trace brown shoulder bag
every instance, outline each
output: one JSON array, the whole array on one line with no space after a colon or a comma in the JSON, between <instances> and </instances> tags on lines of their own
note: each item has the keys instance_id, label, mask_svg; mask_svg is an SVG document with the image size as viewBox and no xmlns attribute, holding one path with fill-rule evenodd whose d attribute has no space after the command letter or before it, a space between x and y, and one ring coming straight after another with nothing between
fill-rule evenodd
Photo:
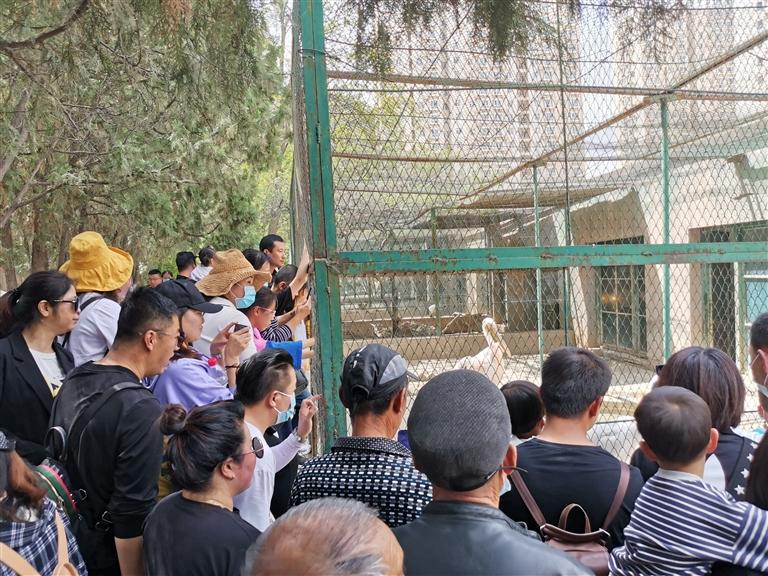
<instances>
[{"instance_id":1,"label":"brown shoulder bag","mask_svg":"<svg viewBox=\"0 0 768 576\"><path fill-rule=\"evenodd\" d=\"M630 472L629 466L622 462L619 482L611 505L602 525L598 530L592 531L587 513L580 505L573 503L565 507L561 513L557 526L548 523L519 472L514 471L510 477L526 507L536 522L545 544L564 552L590 569L598 576L607 576L609 572L608 558L609 554L607 546L609 535L608 530L624 499L628 487ZM584 533L578 533L567 530L570 514L575 511L580 512L584 519Z\"/></svg>"}]
</instances>

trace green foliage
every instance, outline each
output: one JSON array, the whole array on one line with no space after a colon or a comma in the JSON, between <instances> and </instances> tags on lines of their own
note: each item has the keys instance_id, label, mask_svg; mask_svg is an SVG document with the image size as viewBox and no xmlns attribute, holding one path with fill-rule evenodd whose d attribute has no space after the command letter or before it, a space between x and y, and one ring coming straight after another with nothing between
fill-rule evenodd
<instances>
[{"instance_id":1,"label":"green foliage","mask_svg":"<svg viewBox=\"0 0 768 576\"><path fill-rule=\"evenodd\" d=\"M221 248L253 244L265 232L268 219L262 213L271 193L287 196L287 188L268 191L259 187L263 173L273 174L282 164L283 150L290 139L288 94L279 66L282 49L270 39L258 5L249 0L37 0L22 2L0 1L0 20L5 23L0 41L0 97L6 110L14 110L29 95L20 117L4 114L0 120L0 139L11 146L0 150L0 168L6 158L12 157L7 173L0 172L0 217L11 222L17 244L26 242L33 253L27 231L46 245L47 265L56 265L64 256L60 245L83 229L100 230L108 240L132 252L139 262L159 261L181 249L197 249L209 243ZM65 29L37 44L14 46L63 25ZM86 8L76 20L70 18L84 2ZM34 219L39 210L47 217Z\"/></svg>"},{"instance_id":2,"label":"green foliage","mask_svg":"<svg viewBox=\"0 0 768 576\"><path fill-rule=\"evenodd\" d=\"M351 11L357 15L355 57L359 68L382 74L390 71L394 35L402 30L409 34L418 29L429 30L439 18L452 15L455 22L463 22L466 18L472 25L474 38L492 57L495 62L502 62L517 54L525 54L534 41L557 46L559 41L557 30L542 16L541 3L531 0L347 0ZM684 0L640 0L639 4L633 3L618 7L619 12L626 10L629 15L626 26L648 40L645 46L649 54L656 55L662 51L660 44L674 39L670 30L674 27L676 9L685 6ZM558 0L570 13L579 14L581 0ZM601 5L616 7L610 0L598 0Z\"/></svg>"}]
</instances>

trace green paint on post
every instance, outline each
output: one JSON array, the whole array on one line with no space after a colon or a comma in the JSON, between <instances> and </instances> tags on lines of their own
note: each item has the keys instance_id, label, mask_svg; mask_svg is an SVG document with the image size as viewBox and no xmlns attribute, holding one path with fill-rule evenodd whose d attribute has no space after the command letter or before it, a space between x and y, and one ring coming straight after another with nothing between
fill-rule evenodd
<instances>
[{"instance_id":1,"label":"green paint on post","mask_svg":"<svg viewBox=\"0 0 768 576\"><path fill-rule=\"evenodd\" d=\"M669 115L667 99L661 99L660 104L662 137L661 148L662 192L662 209L663 243L668 246L670 242L670 165L669 142ZM671 323L671 300L670 277L670 264L666 261L663 265L663 349L665 361L670 357L672 346Z\"/></svg>"},{"instance_id":2,"label":"green paint on post","mask_svg":"<svg viewBox=\"0 0 768 576\"><path fill-rule=\"evenodd\" d=\"M553 269L586 266L605 266L675 264L763 261L768 250L768 241L751 242L731 242L675 244L588 245L541 247L513 247L389 251L383 252L373 251L339 252L332 265L345 275L371 275L383 273L458 272L492 270Z\"/></svg>"},{"instance_id":3,"label":"green paint on post","mask_svg":"<svg viewBox=\"0 0 768 576\"><path fill-rule=\"evenodd\" d=\"M536 268L536 287L537 309L537 331L539 362L539 367L543 366L544 350L543 301L542 286L542 272L540 268ZM534 206L534 226L535 244L537 248L541 248L541 229L540 216L539 195L538 166L533 166L533 184Z\"/></svg>"},{"instance_id":4,"label":"green paint on post","mask_svg":"<svg viewBox=\"0 0 768 576\"><path fill-rule=\"evenodd\" d=\"M322 6L322 0L304 0L299 2L300 10L303 76L306 119L313 253L315 261L315 334L325 407L324 418L324 449L328 450L337 437L346 435L346 412L337 394L343 357L343 344L338 271L328 263L335 257L337 248L335 224L329 114Z\"/></svg>"}]
</instances>

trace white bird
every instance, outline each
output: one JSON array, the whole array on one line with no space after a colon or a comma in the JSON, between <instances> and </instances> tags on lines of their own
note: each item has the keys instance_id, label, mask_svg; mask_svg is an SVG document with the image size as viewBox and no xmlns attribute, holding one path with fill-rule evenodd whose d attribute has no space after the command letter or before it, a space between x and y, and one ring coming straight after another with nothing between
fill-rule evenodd
<instances>
[{"instance_id":1,"label":"white bird","mask_svg":"<svg viewBox=\"0 0 768 576\"><path fill-rule=\"evenodd\" d=\"M485 317L482 322L482 331L488 346L473 356L463 357L456 362L454 369L467 369L479 372L498 385L502 385L504 378L504 357L511 357L511 353L506 343L501 336L497 325L491 317Z\"/></svg>"}]
</instances>

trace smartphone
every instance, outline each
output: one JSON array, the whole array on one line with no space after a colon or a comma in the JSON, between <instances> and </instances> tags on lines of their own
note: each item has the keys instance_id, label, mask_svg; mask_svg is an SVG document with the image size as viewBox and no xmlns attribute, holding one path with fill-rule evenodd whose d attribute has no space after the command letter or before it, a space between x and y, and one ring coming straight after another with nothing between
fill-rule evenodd
<instances>
[{"instance_id":1,"label":"smartphone","mask_svg":"<svg viewBox=\"0 0 768 576\"><path fill-rule=\"evenodd\" d=\"M311 285L308 287L307 298L310 298L312 294L313 288Z\"/></svg>"},{"instance_id":2,"label":"smartphone","mask_svg":"<svg viewBox=\"0 0 768 576\"><path fill-rule=\"evenodd\" d=\"M236 323L235 323L233 327L233 332L239 332L250 327L247 326L242 324Z\"/></svg>"}]
</instances>

